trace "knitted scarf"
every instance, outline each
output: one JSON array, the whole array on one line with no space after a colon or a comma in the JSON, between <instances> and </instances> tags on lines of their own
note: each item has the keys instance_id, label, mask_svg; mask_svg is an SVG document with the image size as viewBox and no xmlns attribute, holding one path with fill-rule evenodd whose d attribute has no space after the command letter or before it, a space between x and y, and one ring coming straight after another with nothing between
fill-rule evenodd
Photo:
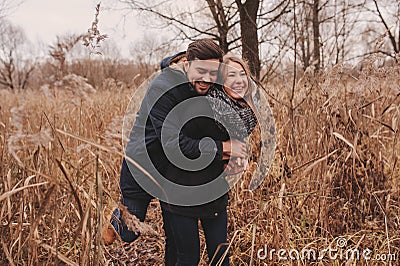
<instances>
[{"instance_id":1,"label":"knitted scarf","mask_svg":"<svg viewBox=\"0 0 400 266\"><path fill-rule=\"evenodd\" d=\"M246 103L242 100L241 102L233 99L228 96L225 92L220 89L214 86L210 88L206 97L209 102L214 113L214 117L217 122L218 126L228 131L230 138L234 138L242 140L246 137L251 134L257 123L257 119L255 114L251 107Z\"/></svg>"}]
</instances>

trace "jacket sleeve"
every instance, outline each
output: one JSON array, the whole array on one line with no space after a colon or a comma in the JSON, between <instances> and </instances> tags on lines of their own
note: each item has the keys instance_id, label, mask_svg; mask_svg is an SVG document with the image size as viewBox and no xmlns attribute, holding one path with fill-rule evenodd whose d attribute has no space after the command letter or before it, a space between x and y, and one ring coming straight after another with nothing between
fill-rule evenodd
<instances>
[{"instance_id":1,"label":"jacket sleeve","mask_svg":"<svg viewBox=\"0 0 400 266\"><path fill-rule=\"evenodd\" d=\"M178 156L182 154L187 158L192 159L198 158L201 154L208 155L215 154L214 160L222 160L223 149L222 148L222 141L214 140L210 138L194 139L187 136L182 133L182 126L181 115L176 107L180 102L176 94L173 89L163 94L159 88L153 88L149 90L150 96L146 99L154 99L151 101L146 102L149 113L149 118L157 136L161 143L164 151L167 155Z\"/></svg>"}]
</instances>

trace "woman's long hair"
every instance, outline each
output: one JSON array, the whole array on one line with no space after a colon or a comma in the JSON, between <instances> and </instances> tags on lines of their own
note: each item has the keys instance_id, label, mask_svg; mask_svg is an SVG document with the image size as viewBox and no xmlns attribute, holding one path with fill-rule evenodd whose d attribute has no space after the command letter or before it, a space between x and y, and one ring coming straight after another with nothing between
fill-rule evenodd
<instances>
[{"instance_id":1,"label":"woman's long hair","mask_svg":"<svg viewBox=\"0 0 400 266\"><path fill-rule=\"evenodd\" d=\"M253 79L247 62L243 59L242 58L231 53L227 53L223 58L223 63L220 70L219 82L218 83L222 85L222 88L226 94L226 92L224 88L224 82L227 75L227 65L231 62L237 63L242 66L243 70L244 70L247 77L248 83L248 88L243 98L245 100L243 101L239 101L230 97L229 94L227 94L232 100L237 101L241 103L246 103L252 107L254 107L253 97L253 93L255 90L255 84L256 84Z\"/></svg>"}]
</instances>

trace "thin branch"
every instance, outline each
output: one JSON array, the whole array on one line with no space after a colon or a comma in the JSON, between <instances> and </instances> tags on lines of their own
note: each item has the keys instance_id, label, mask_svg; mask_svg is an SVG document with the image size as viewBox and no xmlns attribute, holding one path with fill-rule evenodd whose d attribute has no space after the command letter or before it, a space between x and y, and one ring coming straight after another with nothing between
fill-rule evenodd
<instances>
[{"instance_id":1,"label":"thin branch","mask_svg":"<svg viewBox=\"0 0 400 266\"><path fill-rule=\"evenodd\" d=\"M375 4L376 10L378 13L378 15L387 32L389 38L391 42L395 52L398 53L399 51L399 49L397 49L396 39L395 38L392 34L381 12L379 8L378 4L376 0L373 0L374 4Z\"/></svg>"},{"instance_id":2,"label":"thin branch","mask_svg":"<svg viewBox=\"0 0 400 266\"><path fill-rule=\"evenodd\" d=\"M162 13L157 11L150 8L145 7L137 6L137 4L133 3L136 7L134 7L136 10L141 11L148 12L156 15L159 16L159 17L171 22L171 23L174 22L189 29L190 29L205 35L211 36L217 39L219 38L219 36L215 34L205 31L193 26L186 23L173 17L168 16L163 14Z\"/></svg>"}]
</instances>

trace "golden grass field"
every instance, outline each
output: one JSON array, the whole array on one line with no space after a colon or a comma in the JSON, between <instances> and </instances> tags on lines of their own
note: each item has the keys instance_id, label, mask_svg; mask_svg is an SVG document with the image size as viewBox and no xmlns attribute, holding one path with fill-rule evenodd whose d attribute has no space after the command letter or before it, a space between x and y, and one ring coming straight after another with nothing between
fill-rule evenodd
<instances>
[{"instance_id":1,"label":"golden grass field","mask_svg":"<svg viewBox=\"0 0 400 266\"><path fill-rule=\"evenodd\" d=\"M230 193L229 218L229 250L232 265L400 265L400 66L376 69L371 62L358 72L346 65L337 66L317 78L307 71L294 88L289 84L278 83L266 85L267 97L274 115L276 131L276 149L272 166L261 186L252 193L247 189L252 173L246 173ZM123 149L121 134L125 112L135 89L109 82L106 89L94 89L75 77L70 78L70 82L58 87L45 86L40 90L0 91L0 119L1 165L0 196L1 241L0 265L162 265L164 248L161 213L157 200L151 203L145 223L152 228L134 243L125 245L118 241L108 247L102 243L100 234L105 215L119 202L119 172ZM325 258L312 260L278 260L277 251L269 258L270 250L334 249L345 239L344 249L371 250L386 261L341 258L333 259ZM252 136L253 153L257 153L259 136ZM203 242L201 265L207 265L207 257ZM268 256L263 260L256 255L268 247Z\"/></svg>"}]
</instances>

